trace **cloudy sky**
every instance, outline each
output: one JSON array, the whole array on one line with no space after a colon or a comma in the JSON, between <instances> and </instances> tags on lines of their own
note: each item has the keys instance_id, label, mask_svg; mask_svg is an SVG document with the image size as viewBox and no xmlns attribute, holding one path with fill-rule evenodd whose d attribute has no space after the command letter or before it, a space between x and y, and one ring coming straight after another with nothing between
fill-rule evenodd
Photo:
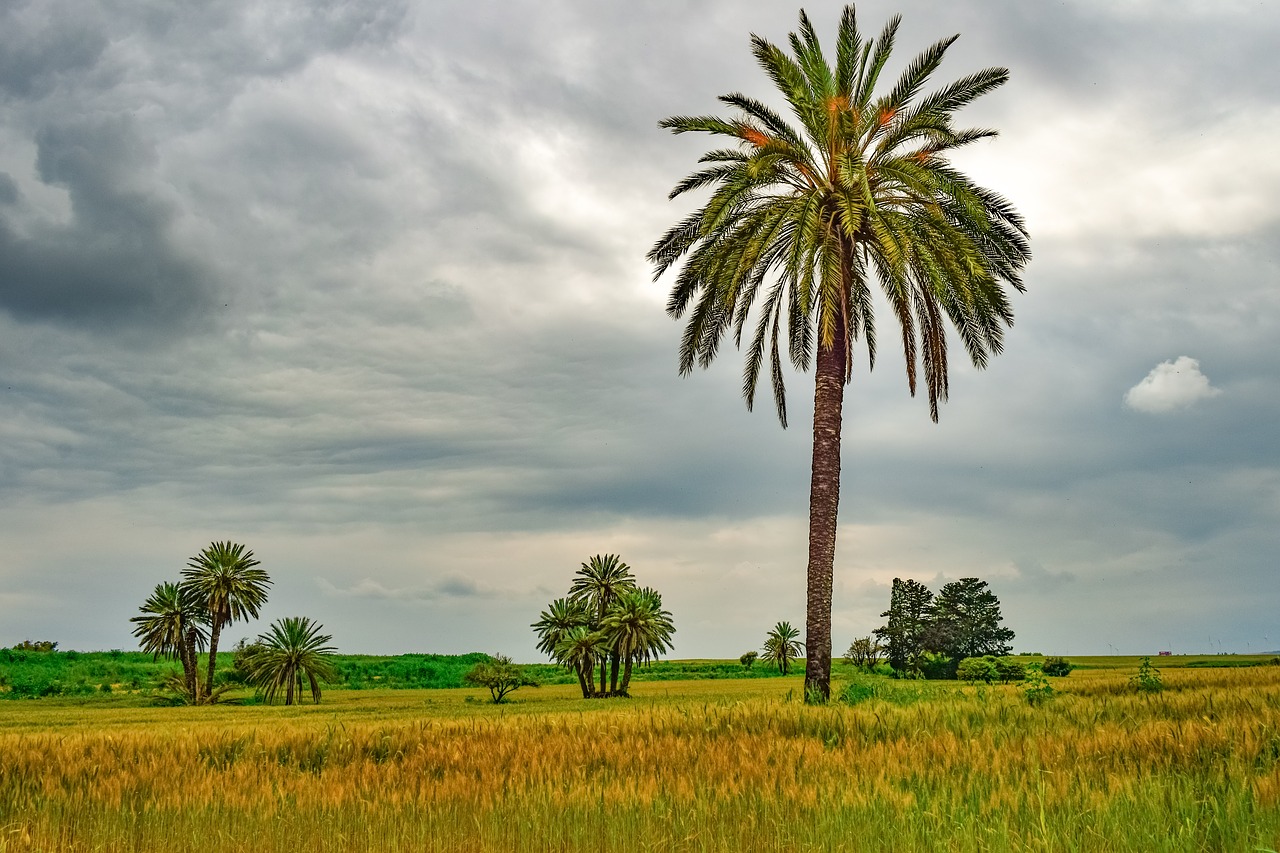
<instances>
[{"instance_id":1,"label":"cloudy sky","mask_svg":"<svg viewBox=\"0 0 1280 853\"><path fill-rule=\"evenodd\" d=\"M255 634L276 616L308 615L322 622L345 652L496 651L536 660L529 624L591 554L616 552L664 596L678 627L675 657L737 657L779 620L803 623L811 379L793 375L790 430L764 406L748 414L739 395L740 354L726 346L714 368L681 380L675 368L680 326L662 311L670 281L653 282L644 252L690 205L665 196L712 142L658 130L666 115L721 111L715 96L736 90L774 100L747 47L750 32L784 41L798 9L768 0L674 3L226 0L196 5L147 0L9 0L0 12L0 646L37 638L80 649L133 648L128 619L151 590L212 539L249 545L276 582L262 622L230 627L231 638ZM1072 2L875 0L858 5L867 32L901 11L900 64L940 37L962 33L936 78L940 84L991 64L1010 68L1011 82L961 115L1002 134L957 162L1026 214L1034 253L1004 353L982 372L957 362L939 426L906 390L900 354L885 346L874 374L860 368L848 392L834 627L837 652L878 625L895 575L939 585L969 575L991 582L1020 649L1077 654L1280 649L1280 452L1280 158L1280 6L1241 0L1076 0ZM809 3L818 31L831 38L840 4Z\"/></svg>"}]
</instances>

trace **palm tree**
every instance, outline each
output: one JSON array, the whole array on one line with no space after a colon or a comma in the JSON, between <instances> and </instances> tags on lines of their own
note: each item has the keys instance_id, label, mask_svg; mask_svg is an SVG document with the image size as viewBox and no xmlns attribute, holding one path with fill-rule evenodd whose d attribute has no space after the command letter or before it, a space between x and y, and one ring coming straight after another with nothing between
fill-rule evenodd
<instances>
[{"instance_id":1,"label":"palm tree","mask_svg":"<svg viewBox=\"0 0 1280 853\"><path fill-rule=\"evenodd\" d=\"M554 649L554 656L564 665L572 668L576 671L584 698L589 698L595 694L594 675L594 666L596 661L605 659L608 655L608 647L601 635L584 625L579 625L566 632ZM604 668L600 671L602 676L600 694L605 694Z\"/></svg>"},{"instance_id":2,"label":"palm tree","mask_svg":"<svg viewBox=\"0 0 1280 853\"><path fill-rule=\"evenodd\" d=\"M598 629L616 599L624 592L635 589L635 579L629 566L620 560L618 554L595 555L577 571L569 592L570 601L578 604L586 610L590 618L593 629ZM614 650L600 657L601 677L601 693L606 692L606 669L610 671L609 690L616 691L619 671L620 655Z\"/></svg>"},{"instance_id":3,"label":"palm tree","mask_svg":"<svg viewBox=\"0 0 1280 853\"><path fill-rule=\"evenodd\" d=\"M559 598L552 601L545 610L541 612L539 620L531 625L539 638L537 648L540 652L550 655L554 658L556 648L569 631L576 627L589 625L590 619L581 604L571 601L567 598Z\"/></svg>"},{"instance_id":4,"label":"palm tree","mask_svg":"<svg viewBox=\"0 0 1280 853\"><path fill-rule=\"evenodd\" d=\"M731 139L733 147L713 149L700 158L705 165L676 185L670 197L704 187L712 188L710 201L671 228L648 253L657 278L685 257L667 304L668 313L678 319L688 315L680 349L680 374L711 364L727 332L740 347L745 326L760 302L745 359L743 393L750 410L767 353L773 398L783 427L787 424L781 350L802 372L815 364L815 380L807 590L806 699L821 701L830 696L831 598L840 479L840 443L844 386L852 379L855 340L862 338L874 367L873 277L900 327L909 389L914 396L920 364L934 422L948 390L948 348L944 323L949 319L976 367L1002 348L1003 328L1013 321L1004 283L1023 291L1020 272L1030 257L1024 221L1003 197L974 183L948 163L948 152L995 134L989 129L956 129L952 113L1005 82L1009 73L1000 67L978 71L923 97L921 92L955 38L942 39L910 62L889 91L875 94L893 47L900 18L892 17L878 39L865 40L858 30L854 7L847 6L840 20L834 68L827 60L807 16L801 12L799 34L790 34L790 53L753 34L753 54L790 106L799 129L761 101L734 92L720 99L739 113L734 118L674 116L660 123L676 133L701 132Z\"/></svg>"},{"instance_id":5,"label":"palm tree","mask_svg":"<svg viewBox=\"0 0 1280 853\"><path fill-rule=\"evenodd\" d=\"M272 584L268 574L258 567L260 563L245 546L228 541L212 543L188 561L187 568L182 570L183 585L191 589L200 598L208 612L210 625L207 685L212 688L221 629L234 620L256 618L267 597L267 588Z\"/></svg>"},{"instance_id":6,"label":"palm tree","mask_svg":"<svg viewBox=\"0 0 1280 853\"><path fill-rule=\"evenodd\" d=\"M647 587L623 592L603 619L601 625L601 635L612 652L620 657L624 663L624 670L620 686L614 689L621 695L627 695L634 663L646 663L671 648L671 636L675 631L670 612L663 610L661 596L653 589Z\"/></svg>"},{"instance_id":7,"label":"palm tree","mask_svg":"<svg viewBox=\"0 0 1280 853\"><path fill-rule=\"evenodd\" d=\"M332 640L332 636L319 633L322 626L306 617L286 617L272 623L267 633L260 634L256 642L261 647L254 652L248 665L250 683L263 689L266 701L270 704L281 689L285 689L285 705L294 704L295 686L301 694L304 678L309 684L313 701L318 704L321 697L320 681L336 681L337 673L331 658L336 649L328 645Z\"/></svg>"},{"instance_id":8,"label":"palm tree","mask_svg":"<svg viewBox=\"0 0 1280 853\"><path fill-rule=\"evenodd\" d=\"M778 622L773 630L768 633L763 649L763 658L776 664L783 675L788 673L791 659L796 658L804 653L804 644L798 641L799 633L788 621Z\"/></svg>"},{"instance_id":9,"label":"palm tree","mask_svg":"<svg viewBox=\"0 0 1280 853\"><path fill-rule=\"evenodd\" d=\"M193 703L198 702L200 695L197 671L197 655L204 647L207 637L204 627L205 615L202 604L192 591L178 584L167 582L158 585L140 608L141 614L130 619L136 625L132 632L139 640L143 651L153 653L154 658L177 658L182 666L185 691Z\"/></svg>"}]
</instances>

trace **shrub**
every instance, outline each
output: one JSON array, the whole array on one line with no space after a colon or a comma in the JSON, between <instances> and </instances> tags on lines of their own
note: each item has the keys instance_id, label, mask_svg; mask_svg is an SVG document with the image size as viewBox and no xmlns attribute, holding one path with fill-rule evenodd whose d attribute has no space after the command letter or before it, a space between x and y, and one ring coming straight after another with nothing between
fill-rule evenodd
<instances>
[{"instance_id":1,"label":"shrub","mask_svg":"<svg viewBox=\"0 0 1280 853\"><path fill-rule=\"evenodd\" d=\"M919 672L926 679L933 680L956 679L959 661L941 653L926 652L920 659L918 664Z\"/></svg>"},{"instance_id":2,"label":"shrub","mask_svg":"<svg viewBox=\"0 0 1280 853\"><path fill-rule=\"evenodd\" d=\"M1071 663L1063 657L1059 656L1052 656L1045 659L1043 666L1043 674L1048 676L1061 677L1065 677L1072 671L1073 667Z\"/></svg>"},{"instance_id":3,"label":"shrub","mask_svg":"<svg viewBox=\"0 0 1280 853\"><path fill-rule=\"evenodd\" d=\"M1055 690L1049 683L1042 670L1039 666L1033 665L1027 668L1025 677L1022 684L1024 696L1030 706L1037 707L1049 701L1055 694Z\"/></svg>"},{"instance_id":4,"label":"shrub","mask_svg":"<svg viewBox=\"0 0 1280 853\"><path fill-rule=\"evenodd\" d=\"M758 657L758 652L753 650L743 654L739 660L743 667L750 670Z\"/></svg>"},{"instance_id":5,"label":"shrub","mask_svg":"<svg viewBox=\"0 0 1280 853\"><path fill-rule=\"evenodd\" d=\"M1026 669L1023 664L1008 658L998 658L994 662L998 679L1004 684L1023 681L1026 675Z\"/></svg>"},{"instance_id":6,"label":"shrub","mask_svg":"<svg viewBox=\"0 0 1280 853\"><path fill-rule=\"evenodd\" d=\"M1162 691L1163 687L1160 671L1151 664L1150 658L1144 656L1138 672L1130 678L1130 685L1136 690L1140 692L1154 693Z\"/></svg>"},{"instance_id":7,"label":"shrub","mask_svg":"<svg viewBox=\"0 0 1280 853\"><path fill-rule=\"evenodd\" d=\"M995 659L989 656L975 657L966 658L959 663L956 674L957 678L971 683L981 681L989 684L999 677Z\"/></svg>"},{"instance_id":8,"label":"shrub","mask_svg":"<svg viewBox=\"0 0 1280 853\"><path fill-rule=\"evenodd\" d=\"M854 682L847 685L839 695L839 701L845 704L854 705L879 696L879 692L873 684Z\"/></svg>"}]
</instances>

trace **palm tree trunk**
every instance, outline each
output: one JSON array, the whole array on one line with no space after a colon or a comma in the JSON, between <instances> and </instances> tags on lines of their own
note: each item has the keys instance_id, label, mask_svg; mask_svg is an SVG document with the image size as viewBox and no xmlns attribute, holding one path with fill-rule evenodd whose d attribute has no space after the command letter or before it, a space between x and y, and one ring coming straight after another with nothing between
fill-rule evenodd
<instances>
[{"instance_id":1,"label":"palm tree trunk","mask_svg":"<svg viewBox=\"0 0 1280 853\"><path fill-rule=\"evenodd\" d=\"M610 659L611 663L610 684L610 693L616 693L618 688L620 655L617 651L611 653Z\"/></svg>"},{"instance_id":2,"label":"palm tree trunk","mask_svg":"<svg viewBox=\"0 0 1280 853\"><path fill-rule=\"evenodd\" d=\"M221 624L219 620L215 617L211 626L209 655L207 671L206 690L211 695L213 686Z\"/></svg>"},{"instance_id":3,"label":"palm tree trunk","mask_svg":"<svg viewBox=\"0 0 1280 853\"><path fill-rule=\"evenodd\" d=\"M195 630L193 628L188 630L183 642L181 658L188 692L191 698L192 704L199 704L198 657L195 650Z\"/></svg>"},{"instance_id":4,"label":"palm tree trunk","mask_svg":"<svg viewBox=\"0 0 1280 853\"><path fill-rule=\"evenodd\" d=\"M844 323L837 317L835 335L830 347L819 344L816 369L810 506L809 549L807 572L806 657L805 693L807 702L825 702L830 696L832 587L840 482L842 407L846 373L846 347Z\"/></svg>"},{"instance_id":5,"label":"palm tree trunk","mask_svg":"<svg viewBox=\"0 0 1280 853\"><path fill-rule=\"evenodd\" d=\"M628 656L625 663L620 693L623 695L628 695L629 683L631 679L633 663L633 658Z\"/></svg>"},{"instance_id":6,"label":"palm tree trunk","mask_svg":"<svg viewBox=\"0 0 1280 853\"><path fill-rule=\"evenodd\" d=\"M588 670L579 664L575 668L578 678L580 686L584 699L589 698L591 690L587 682L587 676Z\"/></svg>"}]
</instances>

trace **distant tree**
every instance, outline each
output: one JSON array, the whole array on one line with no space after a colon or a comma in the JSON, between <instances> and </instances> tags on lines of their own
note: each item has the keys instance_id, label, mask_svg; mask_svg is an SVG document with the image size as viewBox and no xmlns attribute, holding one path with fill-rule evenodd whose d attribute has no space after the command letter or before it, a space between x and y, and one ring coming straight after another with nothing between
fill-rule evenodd
<instances>
[{"instance_id":1,"label":"distant tree","mask_svg":"<svg viewBox=\"0 0 1280 853\"><path fill-rule=\"evenodd\" d=\"M15 651L48 652L52 652L56 651L59 644L55 641L37 641L25 640L11 647Z\"/></svg>"},{"instance_id":2,"label":"distant tree","mask_svg":"<svg viewBox=\"0 0 1280 853\"><path fill-rule=\"evenodd\" d=\"M624 667L621 684L611 684L611 692L626 696L628 692L634 663L648 663L671 648L671 637L675 630L670 613L662 608L661 596L654 589L646 588L625 590L616 599L601 621L600 634L613 658L622 660Z\"/></svg>"},{"instance_id":3,"label":"distant tree","mask_svg":"<svg viewBox=\"0 0 1280 853\"><path fill-rule=\"evenodd\" d=\"M1045 659L1042 669L1044 676L1065 677L1072 671L1073 666L1066 658L1059 656L1051 656Z\"/></svg>"},{"instance_id":4,"label":"distant tree","mask_svg":"<svg viewBox=\"0 0 1280 853\"><path fill-rule=\"evenodd\" d=\"M207 615L196 593L188 587L166 581L158 585L140 608L141 614L130 619L135 625L132 634L138 638L143 651L150 653L157 659L161 657L178 660L182 667L184 692L193 704L200 702L201 692L197 669L197 655L204 647L207 637L205 629Z\"/></svg>"},{"instance_id":5,"label":"distant tree","mask_svg":"<svg viewBox=\"0 0 1280 853\"><path fill-rule=\"evenodd\" d=\"M988 656L999 657L1009 654L1012 649L1010 642L1014 637L1014 631L1003 627L999 601L986 582L975 578L963 578L942 587L933 605L931 647L954 659Z\"/></svg>"},{"instance_id":6,"label":"distant tree","mask_svg":"<svg viewBox=\"0 0 1280 853\"><path fill-rule=\"evenodd\" d=\"M553 600L531 626L538 637L538 649L577 674L584 697L627 695L634 666L646 664L670 649L675 629L671 613L663 608L661 596L655 589L638 587L630 568L615 554L595 556L583 563L574 576L568 596ZM595 680L595 668L599 667L599 688Z\"/></svg>"},{"instance_id":7,"label":"distant tree","mask_svg":"<svg viewBox=\"0 0 1280 853\"><path fill-rule=\"evenodd\" d=\"M874 669L880 659L883 649L878 640L871 636L867 636L853 641L844 656L846 662L854 666L868 670Z\"/></svg>"},{"instance_id":8,"label":"distant tree","mask_svg":"<svg viewBox=\"0 0 1280 853\"><path fill-rule=\"evenodd\" d=\"M232 621L258 617L261 606L265 604L271 580L266 572L258 567L260 563L245 546L228 541L212 543L188 561L187 567L182 571L183 585L195 593L205 608L210 628L207 685L213 685L221 629Z\"/></svg>"},{"instance_id":9,"label":"distant tree","mask_svg":"<svg viewBox=\"0 0 1280 853\"><path fill-rule=\"evenodd\" d=\"M790 662L804 654L804 644L798 640L799 632L788 622L784 621L778 623L768 634L763 649L762 658L776 665L781 673L785 675L789 672Z\"/></svg>"},{"instance_id":10,"label":"distant tree","mask_svg":"<svg viewBox=\"0 0 1280 853\"><path fill-rule=\"evenodd\" d=\"M569 592L570 600L584 606L591 618L591 628L598 630L607 613L622 593L636 588L635 579L629 566L615 554L595 556L584 562L576 573ZM606 670L611 674L609 692L617 691L621 653L611 649L599 661L601 669L601 693L606 691Z\"/></svg>"},{"instance_id":11,"label":"distant tree","mask_svg":"<svg viewBox=\"0 0 1280 853\"><path fill-rule=\"evenodd\" d=\"M739 660L743 667L750 670L760 654L756 651L752 650L742 655Z\"/></svg>"},{"instance_id":12,"label":"distant tree","mask_svg":"<svg viewBox=\"0 0 1280 853\"><path fill-rule=\"evenodd\" d=\"M523 686L538 686L538 682L526 674L522 668L514 664L509 656L501 655L493 655L489 660L476 663L463 677L464 682L469 685L487 688L490 692L493 703L498 704L503 702L508 694Z\"/></svg>"},{"instance_id":13,"label":"distant tree","mask_svg":"<svg viewBox=\"0 0 1280 853\"><path fill-rule=\"evenodd\" d=\"M584 699L597 695L594 684L594 670L596 662L606 657L608 652L608 646L600 635L584 625L579 625L565 633L555 648L553 653L556 659L576 672ZM605 685L603 681L604 671L602 668L601 696Z\"/></svg>"},{"instance_id":14,"label":"distant tree","mask_svg":"<svg viewBox=\"0 0 1280 853\"><path fill-rule=\"evenodd\" d=\"M883 642L890 667L899 672L919 670L921 656L928 648L928 641L930 636L933 599L932 592L922 584L914 580L903 580L895 578L892 583L890 607L880 615L887 618L887 623L873 632Z\"/></svg>"},{"instance_id":15,"label":"distant tree","mask_svg":"<svg viewBox=\"0 0 1280 853\"><path fill-rule=\"evenodd\" d=\"M261 648L252 655L249 675L251 683L262 689L267 702L271 703L283 688L285 695L285 705L294 704L296 686L300 698L304 680L309 684L313 702L318 704L321 698L320 681L337 681L337 673L331 659L336 649L328 645L332 640L331 635L319 634L322 626L306 617L286 617L273 622L267 632L259 635L256 642Z\"/></svg>"}]
</instances>

